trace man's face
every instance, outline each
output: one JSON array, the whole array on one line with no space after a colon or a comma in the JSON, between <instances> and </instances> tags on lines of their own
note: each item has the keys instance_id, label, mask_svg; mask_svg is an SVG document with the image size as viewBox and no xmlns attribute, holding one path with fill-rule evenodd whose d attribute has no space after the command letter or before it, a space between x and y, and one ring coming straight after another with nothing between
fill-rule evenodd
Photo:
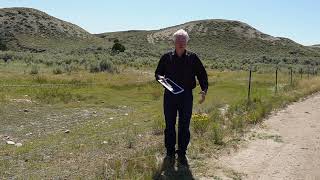
<instances>
[{"instance_id":1,"label":"man's face","mask_svg":"<svg viewBox=\"0 0 320 180\"><path fill-rule=\"evenodd\" d=\"M175 49L179 51L182 51L186 49L187 43L186 37L182 36L177 36L175 42Z\"/></svg>"}]
</instances>

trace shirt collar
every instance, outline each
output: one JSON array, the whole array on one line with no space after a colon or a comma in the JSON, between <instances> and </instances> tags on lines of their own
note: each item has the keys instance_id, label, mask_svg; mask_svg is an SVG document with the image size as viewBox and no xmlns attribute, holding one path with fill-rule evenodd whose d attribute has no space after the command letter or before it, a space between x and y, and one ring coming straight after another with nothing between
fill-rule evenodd
<instances>
[{"instance_id":1,"label":"shirt collar","mask_svg":"<svg viewBox=\"0 0 320 180\"><path fill-rule=\"evenodd\" d=\"M182 56L182 57L186 57L184 56L188 55L188 51L186 50L185 50ZM172 49L172 54L173 56L177 54L176 53L175 48L173 51Z\"/></svg>"}]
</instances>

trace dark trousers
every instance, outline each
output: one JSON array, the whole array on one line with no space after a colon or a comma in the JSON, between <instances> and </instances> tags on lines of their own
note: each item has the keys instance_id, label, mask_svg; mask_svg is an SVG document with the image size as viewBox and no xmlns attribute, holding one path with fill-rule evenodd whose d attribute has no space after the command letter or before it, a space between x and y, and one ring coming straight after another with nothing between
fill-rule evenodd
<instances>
[{"instance_id":1,"label":"dark trousers","mask_svg":"<svg viewBox=\"0 0 320 180\"><path fill-rule=\"evenodd\" d=\"M181 93L176 95L172 93L165 89L164 98L164 111L166 127L164 132L165 136L165 147L167 148L167 152L171 153L175 151L176 137L176 132L175 127L177 114L179 115L178 122L178 151L184 155L190 140L190 133L189 128L191 116L192 115L193 97L192 90L186 90Z\"/></svg>"}]
</instances>

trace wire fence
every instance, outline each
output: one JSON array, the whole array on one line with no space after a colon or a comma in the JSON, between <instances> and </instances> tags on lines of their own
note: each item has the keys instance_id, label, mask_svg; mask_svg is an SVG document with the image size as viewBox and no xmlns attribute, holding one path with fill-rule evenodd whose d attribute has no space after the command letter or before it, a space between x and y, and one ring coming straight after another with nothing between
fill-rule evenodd
<instances>
[{"instance_id":1,"label":"wire fence","mask_svg":"<svg viewBox=\"0 0 320 180\"><path fill-rule=\"evenodd\" d=\"M256 73L261 73L261 69L265 68L266 65L270 68L268 70L270 74L274 74L274 93L277 94L279 93L279 81L282 77L281 78L280 72L282 72L282 76L284 76L286 78L288 77L287 85L293 86L295 81L300 80L304 78L310 79L311 76L317 76L318 74L318 70L320 70L316 67L306 66L280 65L277 65L273 67L270 67L270 64L254 64L249 67L248 74L248 92L247 99L249 103L251 101L252 93L252 88L254 88L252 81L253 77Z\"/></svg>"}]
</instances>

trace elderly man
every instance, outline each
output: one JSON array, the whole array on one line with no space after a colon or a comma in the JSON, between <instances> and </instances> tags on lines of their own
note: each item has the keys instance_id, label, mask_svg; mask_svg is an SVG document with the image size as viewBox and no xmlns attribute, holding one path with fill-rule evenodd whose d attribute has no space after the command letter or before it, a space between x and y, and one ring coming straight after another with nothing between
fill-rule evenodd
<instances>
[{"instance_id":1,"label":"elderly man","mask_svg":"<svg viewBox=\"0 0 320 180\"><path fill-rule=\"evenodd\" d=\"M193 98L192 90L196 87L196 83L195 76L198 80L201 88L201 98L198 103L204 102L208 87L208 77L205 68L196 54L186 50L187 44L189 37L187 32L181 29L174 33L173 37L175 49L163 55L160 60L156 69L155 74L156 79L165 78L169 78L185 90L181 93L175 94L166 89L164 93L164 102L163 106L164 110L166 128L164 132L165 136L165 145L167 152L167 156L174 159L177 152L178 156L178 161L186 161L186 152L190 139L190 133L189 128L191 116L192 114ZM176 140L176 132L175 128L177 113L179 113L178 128L178 151L175 150Z\"/></svg>"}]
</instances>

